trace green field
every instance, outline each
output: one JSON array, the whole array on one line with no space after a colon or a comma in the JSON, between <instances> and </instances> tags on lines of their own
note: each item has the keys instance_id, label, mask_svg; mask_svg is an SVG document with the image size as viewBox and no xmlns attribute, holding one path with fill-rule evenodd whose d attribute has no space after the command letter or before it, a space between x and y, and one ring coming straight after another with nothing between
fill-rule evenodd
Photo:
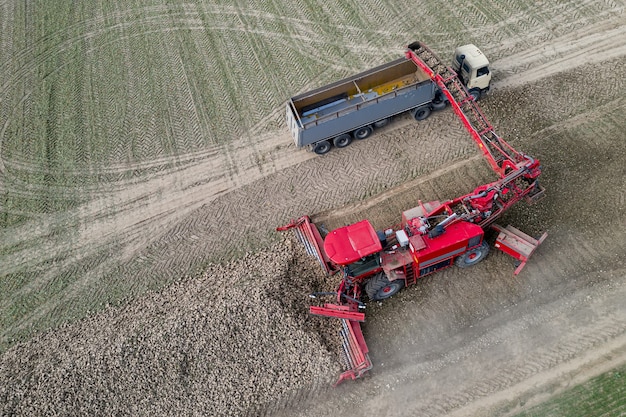
<instances>
[{"instance_id":1,"label":"green field","mask_svg":"<svg viewBox=\"0 0 626 417\"><path fill-rule=\"evenodd\" d=\"M0 92L0 224L4 236L1 247L0 350L38 330L56 325L153 288L158 288L179 277L197 272L207 260L205 254L186 259L170 271L136 258L135 251L150 259L163 246L150 231L140 230L128 238L119 219L132 217L125 210L141 199L158 201L161 190L143 192L142 186L154 179L184 170L209 154L228 154L236 143L254 148L260 136L283 130L282 104L288 96L400 56L406 43L419 38L437 50L448 51L461 42L474 42L488 48L494 60L514 49L531 30L536 37L545 32L546 9L533 10L531 1L452 6L427 3L416 9L412 2L342 2L334 5L316 1L186 2L136 0L122 3L57 1L17 2L7 1L0 3L0 66L3 76ZM585 22L600 21L610 8L597 3L559 12L573 20L583 14ZM230 159L223 175L237 176L239 161ZM550 28L551 37L580 26L581 22L568 27ZM522 16L506 25L499 23L508 15ZM133 226L147 219L136 212ZM112 259L119 253L128 254L122 259ZM93 229L99 225L110 233ZM277 146L289 146L288 140Z\"/></svg>"},{"instance_id":2,"label":"green field","mask_svg":"<svg viewBox=\"0 0 626 417\"><path fill-rule=\"evenodd\" d=\"M292 154L300 159L283 125L283 104L288 97L399 57L408 43L420 39L444 56L459 44L471 42L481 46L504 70L494 73L496 81L524 68L506 66L506 58L531 45L601 24L621 9L612 1L557 1L538 5L535 1L420 2L380 0L327 2L315 0L189 1L165 0L89 1L26 1L0 0L0 285L0 353L45 330L72 323L114 305L130 302L150 290L159 290L177 280L200 274L209 262L226 262L276 241L273 218L247 232L245 221L257 212L240 213L241 223L224 214L238 209L227 201L222 208L216 197L247 188L257 179L285 169ZM607 403L577 392L566 398L565 403L583 407L573 401L585 397L595 413L624 409L624 401L611 394ZM624 393L624 369L605 375L585 390ZM384 187L373 184L374 191L355 190L356 199L380 192ZM292 204L280 214L284 218L306 208ZM205 243L219 234L224 235L224 246ZM563 402L536 415L561 411ZM309 209L331 210L332 201ZM411 179L410 169L397 183ZM270 197L261 207L270 210Z\"/></svg>"},{"instance_id":3,"label":"green field","mask_svg":"<svg viewBox=\"0 0 626 417\"><path fill-rule=\"evenodd\" d=\"M357 28L372 25L357 22L359 3L347 3L329 15L315 3L247 3L243 5L204 2L182 3L164 1L104 2L3 2L0 7L2 17L0 63L4 77L0 94L1 145L0 222L4 236L0 250L2 266L0 351L38 329L58 324L151 288L157 288L181 276L196 272L206 259L191 259L175 271L136 273L147 265L130 258L124 270L109 260L114 252L145 249L154 243L155 236L143 235L137 247L114 232L94 242L84 233L96 223L126 215L119 212L130 200L157 198L152 194L125 195L126 189L187 167L207 155L225 153L236 139L253 147L258 136L282 128L282 105L287 97L306 86L322 83L365 66L368 61L394 55L387 45L401 46L407 36ZM357 36L366 40L362 50L352 50L344 36ZM288 17L283 12L288 6L300 9L299 18ZM238 161L232 161L234 172Z\"/></svg>"},{"instance_id":4,"label":"green field","mask_svg":"<svg viewBox=\"0 0 626 417\"><path fill-rule=\"evenodd\" d=\"M626 416L626 366L622 366L599 376L583 384L570 389L542 404L535 406L524 412L518 414L514 417L569 417L582 416L586 417L615 416Z\"/></svg>"}]
</instances>

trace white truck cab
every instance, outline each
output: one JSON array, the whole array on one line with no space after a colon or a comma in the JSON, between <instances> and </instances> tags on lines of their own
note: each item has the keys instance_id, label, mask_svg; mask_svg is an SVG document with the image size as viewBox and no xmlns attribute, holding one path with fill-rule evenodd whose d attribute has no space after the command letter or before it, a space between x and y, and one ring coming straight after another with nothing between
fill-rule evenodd
<instances>
[{"instance_id":1,"label":"white truck cab","mask_svg":"<svg viewBox=\"0 0 626 417\"><path fill-rule=\"evenodd\" d=\"M489 67L489 61L479 48L472 44L468 44L456 48L452 62L452 67L457 73L459 77L466 87L471 95L477 100L481 95L489 91L491 78L491 73Z\"/></svg>"}]
</instances>

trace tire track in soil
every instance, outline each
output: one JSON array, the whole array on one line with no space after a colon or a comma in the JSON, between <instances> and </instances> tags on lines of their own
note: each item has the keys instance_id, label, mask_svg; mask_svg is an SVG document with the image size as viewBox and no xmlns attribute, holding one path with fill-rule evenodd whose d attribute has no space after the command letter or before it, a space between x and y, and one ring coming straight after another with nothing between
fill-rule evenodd
<instances>
[{"instance_id":1,"label":"tire track in soil","mask_svg":"<svg viewBox=\"0 0 626 417\"><path fill-rule=\"evenodd\" d=\"M188 22L190 12L183 12L178 15L173 15L168 7L159 6L125 11L110 15L102 16L76 23L62 30L46 35L28 47L19 51L18 55L13 56L11 60L6 60L2 67L11 77L4 78L4 82L0 90L0 94L4 95L43 63L48 61L70 49L76 44L86 41L91 41L98 36L103 37L112 32L120 32L124 35L116 39L118 42L126 39L157 31L167 32L177 28L165 23L171 23L172 17L179 17L183 23ZM201 21L197 15L193 15L197 26L188 25L187 29L206 30L233 30L232 27L224 26L206 27L199 25ZM246 12L240 11L235 11L226 6L222 11L215 9L209 9L210 13L216 14L233 15ZM8 65L15 61L24 62L17 71L9 71ZM294 19L273 15L263 15L264 18L290 21ZM263 36L278 37L285 37L285 34L262 32ZM7 117L0 138L3 138L6 127L10 122L10 117ZM50 47L49 43L55 39L61 39L54 47ZM67 64L62 64L46 76L51 75ZM116 23L106 26L108 19L115 19ZM44 52L37 55L36 51L47 45ZM240 28L235 30L246 32L246 28ZM251 12L251 16L258 16L258 13ZM138 14L147 15L137 19ZM303 21L295 20L302 26ZM124 19L133 19L127 23ZM73 34L81 31L80 35ZM104 28L97 27L104 24ZM92 31L80 30L84 28ZM313 38L305 38L309 41ZM309 25L310 21L304 24ZM174 23L179 23L176 19Z\"/></svg>"},{"instance_id":2,"label":"tire track in soil","mask_svg":"<svg viewBox=\"0 0 626 417\"><path fill-rule=\"evenodd\" d=\"M169 162L167 159L158 163L166 164L170 164L170 160ZM125 170L134 169L136 169L136 167L124 167ZM145 131L146 129L140 127L139 131ZM153 162L147 165L150 166L155 166ZM24 166L23 166L20 168L24 168ZM141 120L137 121L140 122L140 121Z\"/></svg>"},{"instance_id":3,"label":"tire track in soil","mask_svg":"<svg viewBox=\"0 0 626 417\"><path fill-rule=\"evenodd\" d=\"M481 317L466 310L461 316L474 318L462 327L441 327L441 317L452 317L458 305L467 310L476 308L450 294L429 293L426 300L402 293L397 299L399 303L420 303L416 317L412 306L386 314L384 309L371 312L365 332L377 334L383 329L399 333L392 337L379 334L370 345L371 358L377 365L368 378L348 388L326 393L326 402L313 401L285 411L285 415L312 416L332 412L339 416L356 414L402 416L417 415L431 416L446 415L501 415L502 411L517 405L521 398L546 393L540 388L554 384L565 390L574 377L583 382L597 373L588 364L593 361L606 366L605 362L622 363L626 361L626 308L621 301L626 295L626 270L619 254L626 249L623 237L626 232L623 225L606 234L598 233L586 242L596 247L616 241L620 247L615 253L604 253L597 257L581 249L555 262L555 253L562 247L572 248L582 237L566 236L569 242L553 242L544 256L535 256L523 275L531 283L517 282L515 286L528 293L521 297L511 290L504 298L499 291L495 297L481 297L491 312ZM499 283L486 274L482 263L476 276L468 277L457 271L442 272L449 277L437 278L446 285L456 281L460 293L477 294L476 285L500 285L508 280L502 276ZM615 266L589 275L574 275L587 269L589 262ZM393 344L393 338L402 339L400 352L387 356L386 348L377 344ZM435 280L420 285L441 287ZM403 332L412 337L413 342L408 344ZM590 285L579 286L579 280L588 281ZM406 291L429 291L415 287Z\"/></svg>"},{"instance_id":4,"label":"tire track in soil","mask_svg":"<svg viewBox=\"0 0 626 417\"><path fill-rule=\"evenodd\" d=\"M110 231L111 240L126 239L131 243L125 252L109 264L128 261L135 253L140 252L172 225L224 194L251 184L269 174L277 172L277 166L282 170L308 160L313 156L287 147L272 155L272 162L263 164L262 174L250 162L248 146L245 140L230 150L230 159L234 161L247 161L249 166L228 179L221 178L225 171L231 174L229 169L217 171L215 179L200 185L196 184L198 178L202 178L208 172L215 172L216 166L227 165L221 156L211 160L195 161L188 166L167 172L153 180L143 182L127 183L128 189L114 192L105 198L86 205L73 214L79 214L77 223L82 225L81 236L75 251L80 252L94 243L105 246L93 238L104 230ZM326 158L323 164L310 164L315 168L297 175L308 176L324 181L327 172L340 172L346 158L337 156L329 162ZM367 153L372 152L382 156L391 149L381 143L380 136L352 149L356 161L362 160ZM309 207L327 207L346 190L332 192L334 188L329 182L319 186L320 194ZM288 138L283 137L279 140L268 135L265 142L257 146L256 153L272 151L276 143L288 143ZM20 253L24 258L43 255L43 259L52 259L59 249L50 247L40 252L34 249ZM277 209L278 216L263 220L269 223L278 220L290 210L285 206L294 202L287 199L288 203ZM45 235L52 227L39 226L42 230L30 234L30 240ZM112 216L113 221L90 224L93 220ZM450 159L444 159L431 161L432 166L449 163ZM65 224L66 219L59 217L50 222L57 225ZM156 204L151 194L167 194ZM128 230L137 235L137 239L124 237ZM555 71L564 69L563 62L555 64ZM180 193L180 189L193 190L192 195ZM159 158L166 165L170 164L171 158ZM424 137L439 136L429 130ZM115 212L109 212L112 206L122 207ZM45 314L52 306L46 306L40 313ZM178 206L180 199L186 200L184 207ZM137 201L137 195L144 196L145 200L141 202ZM264 197L262 193L250 197L255 199ZM61 265L56 269L66 269L70 264ZM374 178L370 177L362 182L369 184ZM101 249L94 247L88 251L94 253ZM86 280L95 280L98 274L94 274ZM510 80L504 80L502 86L509 85ZM439 149L448 149L449 145L442 145ZM145 223L151 223L147 231ZM34 283L35 288L43 283ZM471 150L459 155L467 155ZM176 207L175 211L170 210L172 206ZM174 175L178 178L167 178ZM393 136L392 131L387 136ZM386 174L391 175L391 169Z\"/></svg>"},{"instance_id":5,"label":"tire track in soil","mask_svg":"<svg viewBox=\"0 0 626 417\"><path fill-rule=\"evenodd\" d=\"M544 212L551 227L550 236L520 276L515 280L502 276L502 270L513 270L509 259L503 266L504 254L492 254L488 263L474 267L472 277L446 270L434 280L425 279L421 287L399 294L397 302L419 304L415 308L408 306L388 312L376 309L364 331L371 332L370 351L374 362L379 364L371 377L350 388L349 396L343 391L326 398L328 407L310 404L286 411L286 415L323 415L332 412L336 415L373 414L400 415L475 415L472 410L481 410L480 415L500 415L501 408L514 406L521 395L505 396L513 389L523 389L522 396L530 396L535 385L527 381L538 381L544 386L562 381L563 376L583 375L581 381L594 375L584 370L585 364L571 364L584 355L601 363L608 353L620 355L617 364L625 361L626 312L622 302L626 289L623 254L626 250L623 210L616 210L603 226L573 226L558 213ZM599 145L612 148L618 161L624 149L615 138L624 121L613 123L614 115L620 114L624 101L620 98L570 118L566 117L542 131L533 132L530 139L543 138L544 131L566 132L561 140L585 142L588 138L603 136ZM571 184L555 184L548 170L545 179L551 181L553 199L583 203L587 196L586 187L576 188L577 194L569 194ZM592 178L594 195L597 201L609 201L614 189L610 177ZM572 169L590 169L594 156L587 151L568 165ZM575 142L566 146L558 142L544 145L543 153L573 151L580 148ZM589 212L582 206L577 208L584 216L575 223L585 223L585 219L606 218L596 203ZM436 323L438 317L448 317L452 323L462 317L467 323L457 332L458 324L451 329ZM440 287L470 279L468 284L442 298ZM455 309L471 303L471 296L486 294L471 311L459 314ZM397 339L401 353L387 357L383 348ZM438 361L432 358L433 346L442 352ZM582 137L571 137L567 131L588 132ZM483 312L486 303L493 303L487 313ZM556 141L555 134L544 139ZM571 370L567 375L562 372L563 367ZM562 93L573 101L577 97ZM611 123L597 123L608 118Z\"/></svg>"},{"instance_id":6,"label":"tire track in soil","mask_svg":"<svg viewBox=\"0 0 626 417\"><path fill-rule=\"evenodd\" d=\"M26 247L4 258L5 273L17 273L27 267L34 260L41 264L50 262L62 255L67 256L64 261L56 262L44 273L19 290L13 297L41 289L73 266L103 251L108 252L107 247L122 247L123 251L113 254L104 264L96 265L79 280L69 285L63 297L47 301L29 318L19 323L18 329L26 328L32 321L36 321L94 282L116 265L126 263L145 248L194 211L228 191L253 182L260 177L254 164L240 164L240 177L230 178L223 177L197 184L197 179L203 177L206 172L215 172L216 164L210 160L196 163L186 168L180 177L165 175L138 183L136 187L116 191L107 196L84 205L74 212L54 215L15 229L8 244L17 246L26 243ZM78 228L78 237L60 246L57 242L44 239L50 232L61 227ZM162 273L169 275L177 274L175 268ZM304 158L311 158L311 154L301 153ZM70 218L74 227L67 226ZM296 161L292 154L289 161ZM3 340L7 334L3 332Z\"/></svg>"},{"instance_id":7,"label":"tire track in soil","mask_svg":"<svg viewBox=\"0 0 626 417\"><path fill-rule=\"evenodd\" d=\"M373 197L338 209L334 209L328 213L321 213L315 216L315 220L321 223L325 223L332 222L336 219L341 219L353 213L367 210L376 206L398 194L403 194L415 188L419 185L426 183L444 175L446 173L457 170L466 165L474 165L476 161L482 161L482 155L475 155L469 158L457 161L442 168L437 169L425 175L409 181L405 182L389 191L380 193Z\"/></svg>"},{"instance_id":8,"label":"tire track in soil","mask_svg":"<svg viewBox=\"0 0 626 417\"><path fill-rule=\"evenodd\" d=\"M626 27L622 21L617 20L591 25L583 30L559 38L553 39L542 45L537 45L530 49L520 51L501 59L496 60L492 64L497 71L507 75L500 75L494 84L494 88L510 88L525 84L529 84L563 71L567 69L587 64L598 63L626 55L626 44L622 41L626 35Z\"/></svg>"},{"instance_id":9,"label":"tire track in soil","mask_svg":"<svg viewBox=\"0 0 626 417\"><path fill-rule=\"evenodd\" d=\"M88 38L92 36L93 35L90 34L86 35L86 38ZM162 11L163 15L167 15L166 11ZM566 43L570 41L568 40L563 41ZM154 17L150 17L151 21L153 18ZM104 17L101 17L101 19L104 19ZM242 11L237 11L240 12ZM7 122L8 124L8 121Z\"/></svg>"},{"instance_id":10,"label":"tire track in soil","mask_svg":"<svg viewBox=\"0 0 626 417\"><path fill-rule=\"evenodd\" d=\"M469 415L485 415L488 411L495 410L494 414L506 416L512 416L522 411L522 407L526 409L539 404L560 393L572 387L583 384L590 379L620 367L626 363L626 342L622 336L603 347L603 357L598 358L598 352L592 352L569 362L558 366L554 371L537 374L518 384L487 398L475 402L463 408L461 413L451 413L450 417ZM511 399L521 399L518 401L511 401Z\"/></svg>"},{"instance_id":11,"label":"tire track in soil","mask_svg":"<svg viewBox=\"0 0 626 417\"><path fill-rule=\"evenodd\" d=\"M76 296L76 293L97 280L100 275L115 264L125 265L135 253L141 252L155 240L167 241L170 253L189 253L198 258L207 255L205 251L220 244L210 237L199 249L187 248L181 251L177 245L189 246L166 230L223 193L251 183L261 177L253 165L240 164L241 177L233 179L225 178L200 184L195 183L205 172L215 172L215 166L207 166L206 160L185 169L183 174L177 178L171 178L167 175L137 184L141 191L129 190L113 193L108 197L86 205L71 215L80 231L75 239L63 248L53 241L49 245L33 244L37 241L32 236L28 241L33 243L13 256L23 262L11 262L12 268L8 272L18 272L27 265L29 259L37 259L43 262L57 258L60 253L71 254L65 261L58 262L44 274L20 290L16 295L24 294L41 288L73 265L89 258L109 247L124 247L103 264L86 273L82 279L70 285L64 297L47 302L27 321L20 323L19 327L24 328L33 320L43 317L58 305ZM343 178L343 190L322 182L316 187L321 191L312 203L319 204L319 200L332 201L348 189L353 182L351 178ZM49 218L41 220L48 225L35 226L35 230L41 238L67 221L65 213L54 222ZM342 159L336 157L331 165L320 164L315 172L306 174L311 178L323 178L325 172L343 164ZM388 152L384 148L385 140L364 142L370 149L363 152L369 155L379 155ZM186 260L168 256L172 263L161 264L160 273L175 275L178 269L174 266ZM245 237L248 230L239 228L231 232L234 244ZM361 168L356 176L363 183L370 182L367 169ZM245 212L231 210L230 214L236 218L246 218ZM281 219L274 213L272 222L278 224ZM185 229L194 229L195 222L185 225ZM442 164L441 160L433 160L430 166ZM23 236L25 232L21 228L14 236ZM224 224L237 224L231 220L224 219ZM311 154L300 152L303 157L310 158ZM115 216L112 216L112 207L116 207ZM158 253L147 256L158 258ZM293 162L293 154L288 159Z\"/></svg>"},{"instance_id":12,"label":"tire track in soil","mask_svg":"<svg viewBox=\"0 0 626 417\"><path fill-rule=\"evenodd\" d=\"M479 382L466 383L468 387L451 396L443 395L430 401L424 401L423 415L434 415L447 414L458 407L497 392L526 380L539 373L544 372L562 363L567 362L593 349L597 349L619 337L623 337L626 327L623 311L602 316L591 323L584 323L589 320L582 314L588 306L582 307L583 301L574 305L570 304L564 308L562 304L557 306L556 311L536 311L517 320L511 320L507 322L510 327L503 335L482 337L478 342L480 346L467 345L463 351L469 351L472 356L490 346L512 341L523 345L518 335L528 333L528 327L534 327L535 331L547 322L554 320L554 325L546 326L545 332L553 332L554 327L566 328L555 346L538 348L532 345L534 338L527 342L526 347L516 346L519 351L524 352L523 359L510 363L494 372L489 369L489 377ZM465 354L453 351L446 355L453 358L449 366ZM428 371L432 374L437 371L437 367ZM467 411L460 408L460 416ZM541 317L541 322L537 323L536 317ZM567 317L568 321L558 318ZM489 355L485 355L485 364ZM622 287L621 295L625 294ZM615 305L614 301L608 305Z\"/></svg>"}]
</instances>

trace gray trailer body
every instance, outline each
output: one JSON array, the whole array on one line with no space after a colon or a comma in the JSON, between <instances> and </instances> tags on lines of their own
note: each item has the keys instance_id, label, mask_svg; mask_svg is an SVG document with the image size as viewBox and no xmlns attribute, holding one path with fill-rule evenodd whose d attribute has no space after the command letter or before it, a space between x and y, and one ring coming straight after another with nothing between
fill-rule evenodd
<instances>
[{"instance_id":1,"label":"gray trailer body","mask_svg":"<svg viewBox=\"0 0 626 417\"><path fill-rule=\"evenodd\" d=\"M291 98L286 104L286 120L297 147L302 147L324 140L330 140L343 134L350 134L357 129L388 118L397 114L431 103L435 95L436 86L425 73L410 60L402 58L353 76Z\"/></svg>"}]
</instances>

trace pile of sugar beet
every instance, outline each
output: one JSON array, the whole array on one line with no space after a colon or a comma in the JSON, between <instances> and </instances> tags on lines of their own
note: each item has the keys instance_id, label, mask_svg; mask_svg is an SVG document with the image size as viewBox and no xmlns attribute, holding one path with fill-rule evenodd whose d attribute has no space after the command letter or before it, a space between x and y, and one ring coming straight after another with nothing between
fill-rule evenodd
<instances>
[{"instance_id":1,"label":"pile of sugar beet","mask_svg":"<svg viewBox=\"0 0 626 417\"><path fill-rule=\"evenodd\" d=\"M269 410L294 401L303 395L330 385L341 370L338 351L338 320L311 316L308 312L308 292L332 288L334 277L325 277L316 261L309 258L300 246L289 238L266 251L249 255L225 265L211 265L202 277L184 279L158 292L149 293L120 307L111 307L93 316L38 335L28 341L15 345L0 356L0 415L230 415L270 415Z\"/></svg>"}]
</instances>

